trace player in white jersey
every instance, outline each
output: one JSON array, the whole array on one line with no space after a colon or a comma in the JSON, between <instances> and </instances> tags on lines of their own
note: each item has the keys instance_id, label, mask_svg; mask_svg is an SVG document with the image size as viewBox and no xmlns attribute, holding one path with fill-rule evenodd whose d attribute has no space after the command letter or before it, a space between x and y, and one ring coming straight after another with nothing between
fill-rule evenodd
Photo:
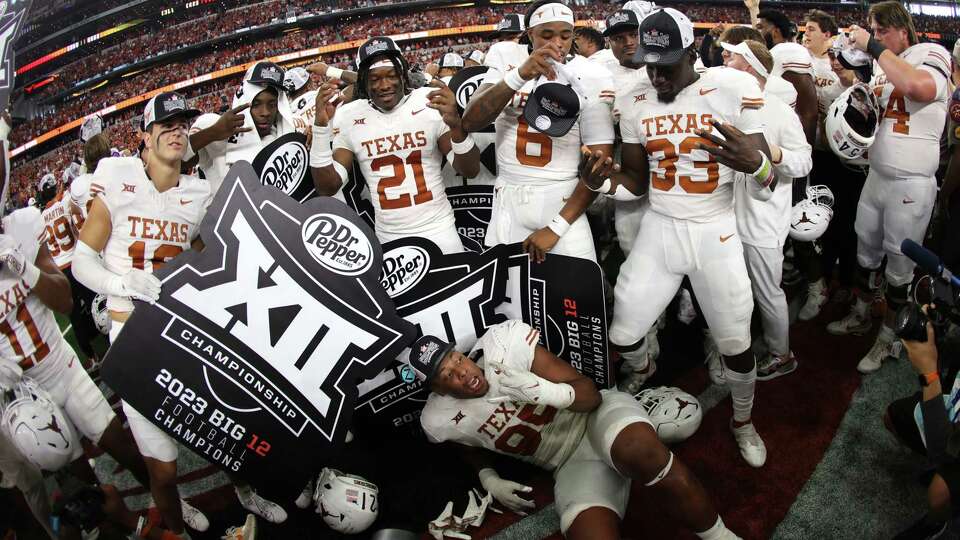
<instances>
[{"instance_id":1,"label":"player in white jersey","mask_svg":"<svg viewBox=\"0 0 960 540\"><path fill-rule=\"evenodd\" d=\"M807 142L799 118L790 106L765 89L765 83L773 64L772 56L766 46L759 41L747 40L735 46L723 42L725 66L751 74L764 90L764 103L761 113L765 121L763 132L770 149L778 181L769 200L763 200L749 191L761 188L759 184L745 175L738 175L735 185L735 213L755 301L759 309L767 352L757 363L757 380L767 380L787 374L797 369L797 361L789 346L789 316L786 296L781 286L783 259L783 246L789 231L792 201L792 179L805 177L813 167L811 147Z\"/></svg>"},{"instance_id":2,"label":"player in white jersey","mask_svg":"<svg viewBox=\"0 0 960 540\"><path fill-rule=\"evenodd\" d=\"M190 146L185 161L190 165L196 163L215 194L224 180L227 170L236 162L242 160L252 163L261 149L280 137L296 131L289 101L282 87L284 70L272 62L262 61L254 64L246 71L240 88L235 94L231 109L221 115L203 115L193 124L189 137Z\"/></svg>"},{"instance_id":3,"label":"player in white jersey","mask_svg":"<svg viewBox=\"0 0 960 540\"><path fill-rule=\"evenodd\" d=\"M797 27L783 12L769 9L755 12L751 6L756 6L753 0L744 0L751 10L751 19L756 29L760 31L767 46L774 58L774 67L770 74L781 77L794 86L797 93L797 104L795 108L799 116L809 143L813 144L815 139L818 111L818 101L811 56L805 47L794 42L797 32Z\"/></svg>"},{"instance_id":4,"label":"player in white jersey","mask_svg":"<svg viewBox=\"0 0 960 540\"><path fill-rule=\"evenodd\" d=\"M610 70L619 63L615 57L611 49L605 47L604 36L605 34L590 26L577 28L574 40L577 53L593 63Z\"/></svg>"},{"instance_id":5,"label":"player in white jersey","mask_svg":"<svg viewBox=\"0 0 960 540\"><path fill-rule=\"evenodd\" d=\"M109 141L103 133L98 133L84 143L84 163L86 172L77 177L71 184L69 189L70 209L75 227L79 231L82 227L92 202L91 191L91 181L92 175L101 160L111 156Z\"/></svg>"},{"instance_id":6,"label":"player in white jersey","mask_svg":"<svg viewBox=\"0 0 960 540\"><path fill-rule=\"evenodd\" d=\"M879 269L885 255L885 267L887 310L883 325L872 348L856 367L864 374L880 369L882 359L900 354L901 341L895 338L892 328L896 311L907 302L915 264L900 251L900 244L905 239L922 242L938 191L935 176L939 161L939 143L944 128L950 91L951 56L941 45L919 42L910 15L900 2L888 1L872 5L869 12L871 32L856 26L851 27L849 40L852 46L867 52L876 60L872 84L883 112L874 142L869 151L870 170L858 205L855 227L858 239L858 296L849 316L828 325L828 332L839 334L870 331L872 324L869 308L873 295L871 275Z\"/></svg>"},{"instance_id":7,"label":"player in white jersey","mask_svg":"<svg viewBox=\"0 0 960 540\"><path fill-rule=\"evenodd\" d=\"M187 107L185 97L172 92L158 94L148 102L144 114L145 143L148 153L146 168L139 158L111 158L100 161L91 184L102 188L95 199L81 234L74 258L74 271L78 280L93 290L107 295L107 305L112 321L110 333L111 342L116 340L134 307L132 299L150 302L159 299L160 281L152 274L167 262L192 246L200 247L199 226L212 195L210 184L196 177L180 174L182 160L187 148L187 121L200 112ZM152 477L151 491L164 520L175 533L184 535L184 522L200 532L210 526L208 520L196 510L179 502L177 488L177 463L178 447L175 441L140 412L124 401L123 410ZM248 485L233 479L241 506L273 522L283 522L287 515L280 507L257 496Z\"/></svg>"},{"instance_id":8,"label":"player in white jersey","mask_svg":"<svg viewBox=\"0 0 960 540\"><path fill-rule=\"evenodd\" d=\"M820 10L811 10L807 15L804 43L811 55L819 101L818 132L813 151L814 168L811 174L810 185L827 185L834 194L833 215L826 232L819 240L822 251L821 255L813 259L807 271L808 285L807 299L798 314L799 320L809 320L817 316L828 300L828 282L837 266L840 286L839 297L853 289L856 272L856 234L854 228L856 208L865 179L865 172L858 167L847 166L832 152L825 138L825 119L827 110L833 102L845 89L832 66L830 51L838 32L837 22L832 15Z\"/></svg>"},{"instance_id":9,"label":"player in white jersey","mask_svg":"<svg viewBox=\"0 0 960 540\"><path fill-rule=\"evenodd\" d=\"M730 425L745 459L753 466L762 466L766 457L765 446L750 421L756 373L750 345L751 290L733 210L734 176L737 171L748 173L765 188L774 185L772 166L762 132L763 96L757 81L747 74L727 68L708 69L702 76L694 71L695 52L692 23L681 13L668 7L645 17L638 28L641 40L636 59L645 61L652 88L621 111L622 155L623 172L617 172L608 158L604 163L591 156L586 166L592 170L585 180L594 189L618 199L630 199L648 193L651 207L644 218L629 257L621 268L615 290L614 317L609 340L627 361L638 354L643 344L643 336L672 299L685 275L689 278L726 365L727 381L733 397L734 417Z\"/></svg>"},{"instance_id":10,"label":"player in white jersey","mask_svg":"<svg viewBox=\"0 0 960 540\"><path fill-rule=\"evenodd\" d=\"M565 61L573 45L574 27L573 12L564 4L542 0L530 4L525 17L528 37L533 47L511 43L492 45L486 59L489 70L483 83L471 99L464 113L463 126L469 131L475 131L495 122L498 177L495 189L494 207L486 235L486 245L521 242L535 260L542 260L547 252L596 260L592 235L584 211L596 197L578 182L581 146L585 145L608 156L612 154L614 137L610 108L613 97L613 84L608 71L580 56ZM578 119L563 136L551 136L530 126L524 118L524 109L540 78L555 79L559 73L568 73L564 77L584 99Z\"/></svg>"},{"instance_id":11,"label":"player in white jersey","mask_svg":"<svg viewBox=\"0 0 960 540\"><path fill-rule=\"evenodd\" d=\"M358 53L358 81L355 88L355 100L340 107L331 121L332 108L326 103L336 90L331 84L325 84L318 96L310 160L311 170L317 192L324 196L336 193L347 179L347 170L356 159L368 185L375 211L375 231L381 243L413 235L429 238L445 253L464 251L455 226L452 207L446 197L441 173L442 157L453 150L454 166L462 176L470 178L479 173L480 154L472 138L462 129L453 93L437 80L435 86L410 90L409 70L400 50L390 37L375 37L364 43ZM329 147L333 134L333 151Z\"/></svg>"},{"instance_id":12,"label":"player in white jersey","mask_svg":"<svg viewBox=\"0 0 960 540\"><path fill-rule=\"evenodd\" d=\"M305 68L296 67L286 70L284 75L283 86L289 100L294 124L297 130L305 134L309 132L312 124L315 112L315 104L317 89L311 82L310 74Z\"/></svg>"},{"instance_id":13,"label":"player in white jersey","mask_svg":"<svg viewBox=\"0 0 960 540\"><path fill-rule=\"evenodd\" d=\"M4 300L0 312L0 370L4 375L1 387L16 385L21 376L30 378L46 390L80 434L112 456L145 486L149 486L149 477L134 444L97 386L83 368L72 348L62 335L53 311L65 314L71 312L72 302L69 282L56 265L46 247L46 229L39 209L29 207L14 212L3 218L0 236L0 299ZM20 485L33 504L38 502L32 498L44 488L37 485L36 469L15 458L9 446L0 444L0 467L4 475ZM86 465L80 446L72 457Z\"/></svg>"},{"instance_id":14,"label":"player in white jersey","mask_svg":"<svg viewBox=\"0 0 960 540\"><path fill-rule=\"evenodd\" d=\"M539 331L520 321L512 320L489 327L466 356L433 336L423 336L412 345L410 364L432 389L420 418L425 434L433 442L450 441L507 455L553 471L555 500L563 535L572 539L620 538L619 525L627 506L632 479L644 483L670 516L703 538L737 538L723 524L699 481L659 440L643 409L629 394L608 390L598 391L591 380L538 344ZM482 486L500 503L516 512L534 507L532 502L519 495L531 489L501 478L491 467L478 471Z\"/></svg>"}]
</instances>

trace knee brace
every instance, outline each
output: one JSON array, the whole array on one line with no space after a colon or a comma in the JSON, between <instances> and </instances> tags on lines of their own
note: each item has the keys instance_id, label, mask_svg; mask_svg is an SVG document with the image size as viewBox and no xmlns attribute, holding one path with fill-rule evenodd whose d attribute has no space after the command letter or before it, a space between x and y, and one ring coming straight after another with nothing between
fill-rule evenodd
<instances>
[{"instance_id":1,"label":"knee brace","mask_svg":"<svg viewBox=\"0 0 960 540\"><path fill-rule=\"evenodd\" d=\"M658 483L666 477L669 473L672 468L674 457L673 453L670 451L668 451L669 454L668 461L666 464L654 478L644 484L646 487L650 487Z\"/></svg>"},{"instance_id":2,"label":"knee brace","mask_svg":"<svg viewBox=\"0 0 960 540\"><path fill-rule=\"evenodd\" d=\"M888 284L886 288L885 295L889 308L896 312L901 307L907 303L909 299L909 291L910 285L906 284L901 286L895 286Z\"/></svg>"}]
</instances>

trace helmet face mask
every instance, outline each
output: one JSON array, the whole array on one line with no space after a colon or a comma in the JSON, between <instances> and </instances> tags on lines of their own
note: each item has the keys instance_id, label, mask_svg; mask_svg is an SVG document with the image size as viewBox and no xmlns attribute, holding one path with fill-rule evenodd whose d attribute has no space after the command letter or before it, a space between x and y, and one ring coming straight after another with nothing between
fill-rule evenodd
<instances>
[{"instance_id":1,"label":"helmet face mask","mask_svg":"<svg viewBox=\"0 0 960 540\"><path fill-rule=\"evenodd\" d=\"M807 198L796 204L792 210L789 237L799 241L813 241L820 237L826 230L833 215L832 206L834 199L833 193L827 186L821 185L808 186L806 192Z\"/></svg>"}]
</instances>

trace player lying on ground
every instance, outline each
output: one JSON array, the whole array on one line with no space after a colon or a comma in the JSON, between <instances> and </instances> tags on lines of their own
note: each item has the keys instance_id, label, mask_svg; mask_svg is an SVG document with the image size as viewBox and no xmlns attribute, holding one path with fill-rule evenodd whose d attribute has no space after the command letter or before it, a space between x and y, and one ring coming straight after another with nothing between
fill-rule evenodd
<instances>
[{"instance_id":1,"label":"player lying on ground","mask_svg":"<svg viewBox=\"0 0 960 540\"><path fill-rule=\"evenodd\" d=\"M452 441L505 454L553 471L555 479L555 498L564 536L573 539L620 538L619 524L627 507L632 479L640 481L654 492L653 500L665 501L664 510L703 539L737 539L725 526L698 480L660 441L637 401L627 394L611 390L598 391L591 380L538 344L539 332L519 320L493 325L478 341L467 356L435 337L426 335L413 344L409 362L430 383L432 392L422 413L420 421L429 439L435 442ZM478 473L483 486L500 503L518 512L534 504L518 495L532 489L503 479L492 468L484 468Z\"/></svg>"}]
</instances>

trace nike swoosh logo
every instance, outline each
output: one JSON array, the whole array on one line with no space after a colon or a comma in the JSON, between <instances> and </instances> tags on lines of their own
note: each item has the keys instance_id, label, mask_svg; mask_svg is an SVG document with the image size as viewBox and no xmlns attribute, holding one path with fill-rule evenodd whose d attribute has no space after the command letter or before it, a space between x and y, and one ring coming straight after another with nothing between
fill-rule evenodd
<instances>
[{"instance_id":1,"label":"nike swoosh logo","mask_svg":"<svg viewBox=\"0 0 960 540\"><path fill-rule=\"evenodd\" d=\"M569 197L564 197L563 199L562 197L562 202L566 202L571 198Z\"/></svg>"},{"instance_id":2,"label":"nike swoosh logo","mask_svg":"<svg viewBox=\"0 0 960 540\"><path fill-rule=\"evenodd\" d=\"M916 202L913 200L907 199L903 199L902 203L905 204L910 204Z\"/></svg>"},{"instance_id":3,"label":"nike swoosh logo","mask_svg":"<svg viewBox=\"0 0 960 540\"><path fill-rule=\"evenodd\" d=\"M730 239L732 237L736 235L734 234L729 234L731 235L723 236L721 234L720 238L720 242L723 243Z\"/></svg>"},{"instance_id":4,"label":"nike swoosh logo","mask_svg":"<svg viewBox=\"0 0 960 540\"><path fill-rule=\"evenodd\" d=\"M416 115L421 112L425 110L425 108L421 109L417 111L414 111L410 114L415 115Z\"/></svg>"},{"instance_id":5,"label":"nike swoosh logo","mask_svg":"<svg viewBox=\"0 0 960 540\"><path fill-rule=\"evenodd\" d=\"M189 204L193 200L186 200L180 199L180 204L183 205Z\"/></svg>"},{"instance_id":6,"label":"nike swoosh logo","mask_svg":"<svg viewBox=\"0 0 960 540\"><path fill-rule=\"evenodd\" d=\"M700 93L701 96L705 95L716 90L718 88L712 88L708 89L700 89L699 93Z\"/></svg>"}]
</instances>

